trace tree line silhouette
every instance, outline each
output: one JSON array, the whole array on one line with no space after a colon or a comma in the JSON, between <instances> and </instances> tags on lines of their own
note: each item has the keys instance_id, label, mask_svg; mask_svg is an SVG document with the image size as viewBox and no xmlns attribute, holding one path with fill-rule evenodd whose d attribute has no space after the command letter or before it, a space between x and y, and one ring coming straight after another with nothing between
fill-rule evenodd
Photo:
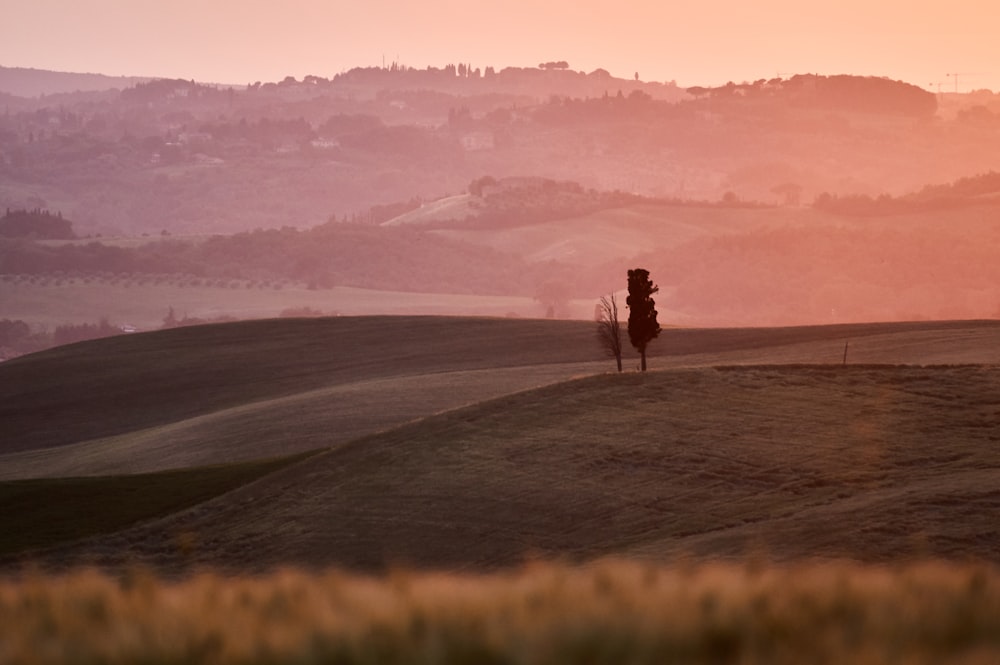
<instances>
[{"instance_id":1,"label":"tree line silhouette","mask_svg":"<svg viewBox=\"0 0 1000 665\"><path fill-rule=\"evenodd\" d=\"M76 237L73 231L71 222L63 218L61 212L51 213L50 211L37 208L31 210L7 208L5 214L0 220L0 237L15 238L26 238L46 240L72 239Z\"/></svg>"}]
</instances>

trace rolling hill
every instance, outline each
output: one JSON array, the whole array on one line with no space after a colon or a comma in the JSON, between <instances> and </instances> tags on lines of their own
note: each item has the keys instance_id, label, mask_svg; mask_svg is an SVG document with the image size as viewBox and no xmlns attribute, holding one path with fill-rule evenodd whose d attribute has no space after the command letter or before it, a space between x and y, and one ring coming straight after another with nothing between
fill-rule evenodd
<instances>
[{"instance_id":1,"label":"rolling hill","mask_svg":"<svg viewBox=\"0 0 1000 665\"><path fill-rule=\"evenodd\" d=\"M34 97L81 92L119 90L151 80L150 77L107 76L102 74L61 72L29 68L0 66L0 91L23 97Z\"/></svg>"},{"instance_id":2,"label":"rolling hill","mask_svg":"<svg viewBox=\"0 0 1000 665\"><path fill-rule=\"evenodd\" d=\"M173 440L178 422L201 430L195 438L203 447L214 422L243 424L239 436L259 458L289 452L281 447L263 452L245 441L256 435L247 422L284 430L281 415L315 406L329 416L337 413L384 426L438 410L569 376L578 371L575 364L601 358L590 327L579 323L428 317L346 317L342 318L269 320L184 328L110 338L52 349L4 363L0 368L0 454L33 451L142 432L173 426L162 434ZM517 368L544 367L529 371L519 384ZM405 398L419 397L421 408ZM485 381L474 373L488 371ZM318 448L324 441L309 440Z\"/></svg>"},{"instance_id":3,"label":"rolling hill","mask_svg":"<svg viewBox=\"0 0 1000 665\"><path fill-rule=\"evenodd\" d=\"M148 329L159 325L169 308L208 320L222 316L244 319L276 316L288 308L306 307L348 315L540 316L548 312L561 318L588 319L599 296L622 288L626 271L641 265L661 288L657 303L665 321L687 326L767 326L854 322L992 318L999 313L996 210L994 173L896 198L830 197L823 206L765 206L742 203L714 204L643 199L623 193L583 190L579 185L534 179L491 195L464 194L426 203L380 225L332 221L301 232L290 228L207 238L162 236L137 244L118 239L107 245L88 240L0 243L0 295L6 318L23 320L31 326L92 323L102 317Z\"/></svg>"},{"instance_id":4,"label":"rolling hill","mask_svg":"<svg viewBox=\"0 0 1000 665\"><path fill-rule=\"evenodd\" d=\"M729 558L763 555L781 560L820 557L885 562L927 557L995 559L1000 541L993 519L1000 505L999 493L1000 325L993 322L952 322L745 330L667 330L656 344L655 373L596 374L612 367L597 356L589 323L420 318L257 321L179 330L65 347L0 366L6 454L0 467L53 476L105 446L129 452L107 455L99 472L113 474L114 459L145 458L149 467L190 464L215 436L231 451L243 444L257 458L327 446L328 450L179 513L154 513L132 528L33 555L41 564L144 562L170 572L204 565L230 570L260 570L282 565L343 566L372 570L395 564L478 569L514 564L532 556L583 559L618 554L661 559L688 555ZM147 355L159 349L172 362L157 366ZM850 365L838 367L847 339Z\"/></svg>"}]
</instances>

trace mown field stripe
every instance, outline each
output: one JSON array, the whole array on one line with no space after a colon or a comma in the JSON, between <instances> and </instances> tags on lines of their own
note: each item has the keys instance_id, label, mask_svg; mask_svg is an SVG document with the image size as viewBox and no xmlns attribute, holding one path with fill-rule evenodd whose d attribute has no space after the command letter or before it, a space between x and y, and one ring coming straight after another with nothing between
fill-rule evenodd
<instances>
[{"instance_id":1,"label":"mown field stripe","mask_svg":"<svg viewBox=\"0 0 1000 665\"><path fill-rule=\"evenodd\" d=\"M241 463L135 475L22 480L0 483L0 557L35 549L47 547L86 537L114 532L142 521L164 516L225 493L311 455L306 453L287 457Z\"/></svg>"}]
</instances>

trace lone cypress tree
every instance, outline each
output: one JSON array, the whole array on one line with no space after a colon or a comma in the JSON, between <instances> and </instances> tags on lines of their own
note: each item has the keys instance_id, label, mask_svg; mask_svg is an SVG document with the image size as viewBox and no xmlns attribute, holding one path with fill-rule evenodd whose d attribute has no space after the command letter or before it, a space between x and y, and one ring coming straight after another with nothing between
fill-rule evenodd
<instances>
[{"instance_id":1,"label":"lone cypress tree","mask_svg":"<svg viewBox=\"0 0 1000 665\"><path fill-rule=\"evenodd\" d=\"M630 310L628 322L628 332L631 344L641 353L641 371L646 372L646 348L648 343L657 337L661 329L657 321L657 313L652 295L658 292L658 287L651 282L648 270L638 268L628 271L628 294L626 303Z\"/></svg>"}]
</instances>

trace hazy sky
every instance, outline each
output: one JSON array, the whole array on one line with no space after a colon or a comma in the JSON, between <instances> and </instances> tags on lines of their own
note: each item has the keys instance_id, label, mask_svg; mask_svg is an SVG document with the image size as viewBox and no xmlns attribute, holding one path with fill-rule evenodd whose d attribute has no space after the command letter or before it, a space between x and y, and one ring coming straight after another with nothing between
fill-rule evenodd
<instances>
[{"instance_id":1,"label":"hazy sky","mask_svg":"<svg viewBox=\"0 0 1000 665\"><path fill-rule=\"evenodd\" d=\"M0 65L83 72L174 77L239 84L313 74L328 77L346 69L396 60L413 67L468 62L474 67L533 66L544 60L567 60L572 68L589 72L601 66L618 76L631 77L637 71L644 80L675 80L682 85L712 85L792 73L885 75L927 87L954 90L956 72L960 90L987 88L1000 91L1000 5L993 0L683 0L510 0L483 2L475 0L183 0L0 0Z\"/></svg>"}]
</instances>

